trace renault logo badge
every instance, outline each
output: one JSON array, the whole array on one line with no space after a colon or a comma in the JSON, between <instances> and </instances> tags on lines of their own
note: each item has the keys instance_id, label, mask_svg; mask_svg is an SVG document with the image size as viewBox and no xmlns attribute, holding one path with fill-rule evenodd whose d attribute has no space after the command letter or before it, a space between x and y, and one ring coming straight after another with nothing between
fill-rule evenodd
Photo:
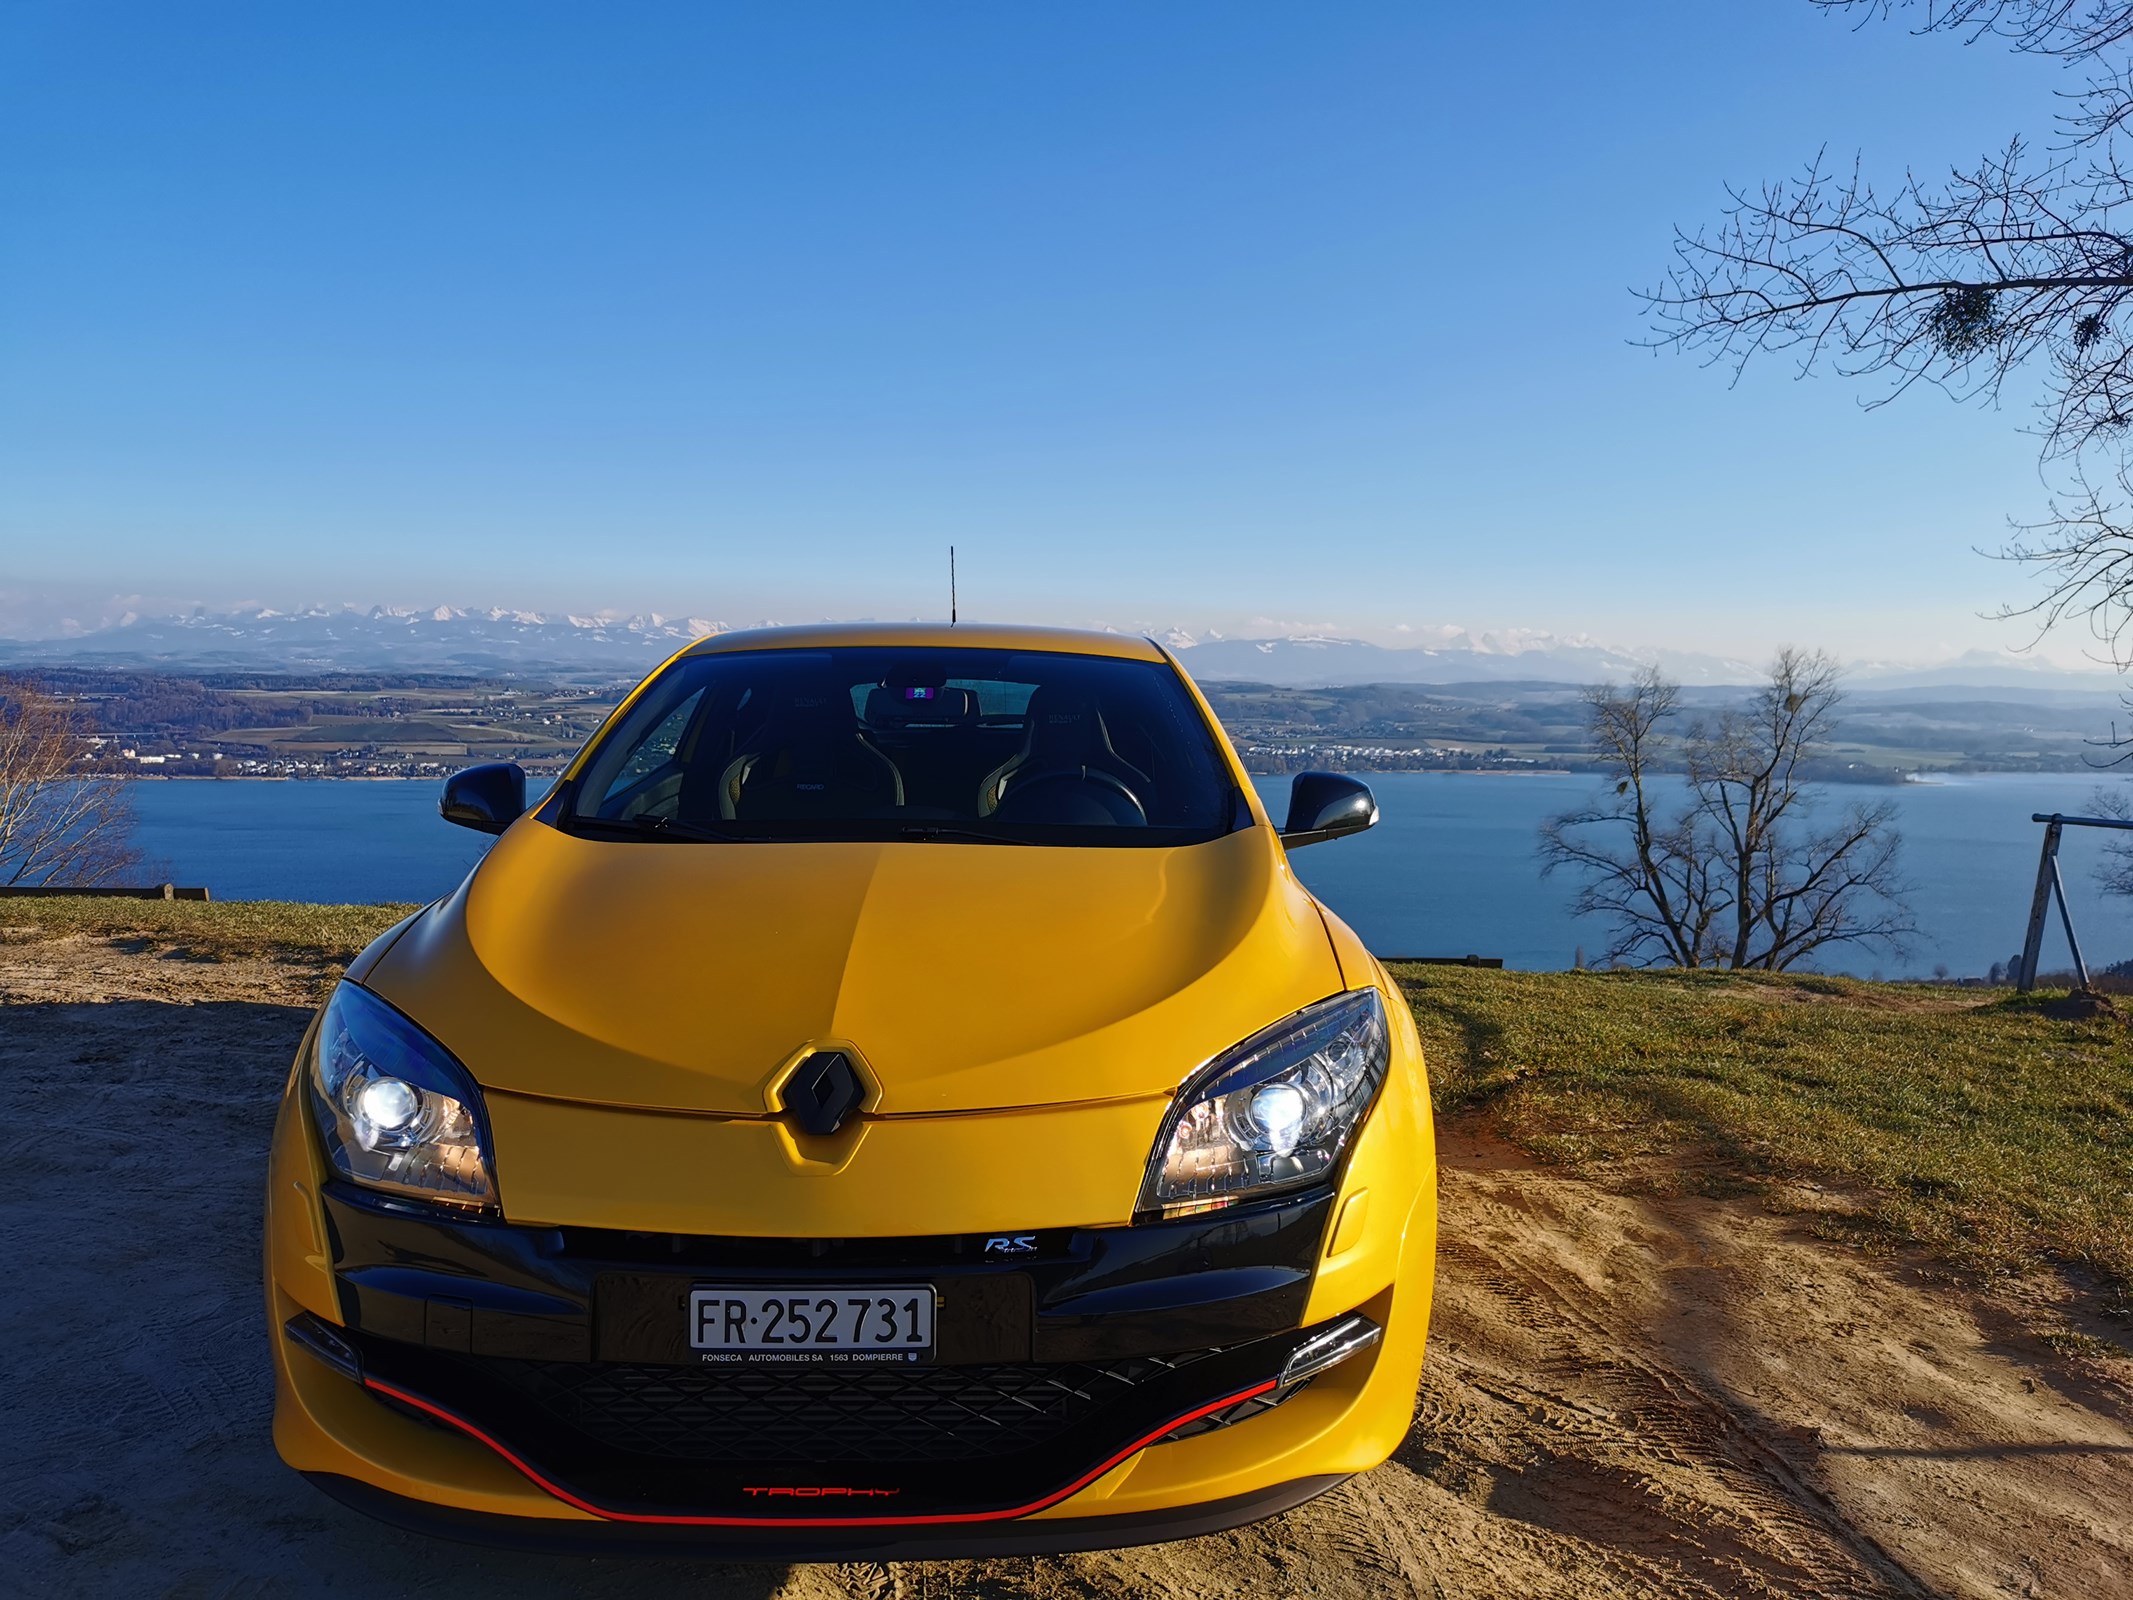
<instances>
[{"instance_id":1,"label":"renault logo badge","mask_svg":"<svg viewBox=\"0 0 2133 1600\"><path fill-rule=\"evenodd\" d=\"M779 1090L779 1109L794 1119L806 1133L824 1137L835 1134L866 1099L866 1088L846 1052L826 1049L812 1054L800 1062Z\"/></svg>"}]
</instances>

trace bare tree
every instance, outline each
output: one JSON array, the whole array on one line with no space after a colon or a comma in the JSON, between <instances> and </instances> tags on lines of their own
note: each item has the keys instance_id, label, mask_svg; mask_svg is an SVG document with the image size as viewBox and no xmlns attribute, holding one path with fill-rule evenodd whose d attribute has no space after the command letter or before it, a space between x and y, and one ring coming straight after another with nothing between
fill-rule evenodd
<instances>
[{"instance_id":1,"label":"bare tree","mask_svg":"<svg viewBox=\"0 0 2133 1600\"><path fill-rule=\"evenodd\" d=\"M1551 818L1540 831L1543 872L1571 871L1581 879L1572 910L1607 920L1613 929L1607 963L1782 970L1830 946L1871 944L1900 949L1914 930L1905 906L1892 804L1856 803L1831 827L1812 826L1815 796L1806 777L1841 699L1837 667L1827 656L1786 650L1748 703L1670 733L1679 715L1679 688L1648 668L1625 690L1606 684L1586 692L1590 734L1610 777L1610 790L1595 805Z\"/></svg>"},{"instance_id":2,"label":"bare tree","mask_svg":"<svg viewBox=\"0 0 2133 1600\"><path fill-rule=\"evenodd\" d=\"M1874 405L1923 382L1965 399L1996 400L2016 372L2035 368L2042 380L2038 432L2057 485L2042 519L2017 525L2003 553L2038 568L2045 590L2033 604L2007 608L2047 628L2070 617L2086 620L2120 666L2133 666L2133 488L2127 452L2133 433L2133 116L2133 0L1810 0L1825 10L1857 13L1863 22L1901 12L1922 31L2002 38L2019 51L2055 57L2086 74L2060 101L2058 138L2044 150L2016 137L1973 165L1876 184L1860 166L1817 155L1798 177L1730 191L1716 224L1676 233L1673 265L1659 286L1644 293L1656 344L1695 351L1738 372L1753 360L1784 351L1799 369L1885 379Z\"/></svg>"},{"instance_id":3,"label":"bare tree","mask_svg":"<svg viewBox=\"0 0 2133 1600\"><path fill-rule=\"evenodd\" d=\"M0 885L43 886L104 886L116 882L141 861L130 840L134 820L123 780L93 754L81 718L64 702L22 679L0 678Z\"/></svg>"},{"instance_id":4,"label":"bare tree","mask_svg":"<svg viewBox=\"0 0 2133 1600\"><path fill-rule=\"evenodd\" d=\"M1590 807L1556 816L1542 826L1543 874L1572 869L1583 878L1572 906L1576 915L1603 917L1614 926L1613 938L1603 953L1603 964L1699 966L1709 964L1714 916L1713 853L1688 808L1664 820L1654 781L1667 766L1665 729L1678 710L1679 689L1652 667L1639 672L1625 691L1607 683L1584 691L1590 737L1610 774L1611 790Z\"/></svg>"},{"instance_id":5,"label":"bare tree","mask_svg":"<svg viewBox=\"0 0 2133 1600\"><path fill-rule=\"evenodd\" d=\"M2106 835L2093 876L2098 887L2108 894L2133 896L2133 844L2125 843L2127 835L2116 830L2101 830ZM2133 797L2124 786L2099 786L2091 792L2088 804L2093 815L2123 821L2133 821Z\"/></svg>"}]
</instances>

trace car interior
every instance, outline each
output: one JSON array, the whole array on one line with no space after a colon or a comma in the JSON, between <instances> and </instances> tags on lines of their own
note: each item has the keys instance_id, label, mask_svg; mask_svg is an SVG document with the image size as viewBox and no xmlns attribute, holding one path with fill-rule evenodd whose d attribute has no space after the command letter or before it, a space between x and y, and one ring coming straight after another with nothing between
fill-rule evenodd
<instances>
[{"instance_id":1,"label":"car interior","mask_svg":"<svg viewBox=\"0 0 2133 1600\"><path fill-rule=\"evenodd\" d=\"M997 828L1206 829L1227 826L1234 789L1199 714L1168 664L1107 657L946 649L886 651L878 649L715 653L678 662L651 688L595 754L573 803L577 812L612 821L663 819L696 827L742 824L931 823Z\"/></svg>"}]
</instances>

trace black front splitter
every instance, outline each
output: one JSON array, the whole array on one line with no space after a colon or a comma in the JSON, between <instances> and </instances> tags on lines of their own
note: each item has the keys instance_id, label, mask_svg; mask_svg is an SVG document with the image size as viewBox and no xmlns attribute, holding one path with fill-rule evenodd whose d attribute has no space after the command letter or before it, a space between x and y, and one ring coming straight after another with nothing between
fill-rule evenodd
<instances>
[{"instance_id":1,"label":"black front splitter","mask_svg":"<svg viewBox=\"0 0 2133 1600\"><path fill-rule=\"evenodd\" d=\"M816 1562L955 1559L1050 1554L1154 1544L1223 1531L1284 1512L1345 1483L1347 1474L1305 1477L1239 1496L1154 1511L1088 1517L939 1524L903 1529L712 1529L521 1517L440 1506L395 1494L339 1474L306 1472L304 1476L321 1491L354 1510L409 1531L481 1546L546 1553L703 1559L736 1562Z\"/></svg>"}]
</instances>

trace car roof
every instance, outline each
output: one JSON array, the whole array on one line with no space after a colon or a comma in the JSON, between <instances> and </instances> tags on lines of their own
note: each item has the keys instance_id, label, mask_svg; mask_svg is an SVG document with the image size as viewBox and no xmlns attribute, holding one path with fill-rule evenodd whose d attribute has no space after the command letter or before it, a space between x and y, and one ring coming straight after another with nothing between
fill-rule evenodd
<instances>
[{"instance_id":1,"label":"car roof","mask_svg":"<svg viewBox=\"0 0 2133 1600\"><path fill-rule=\"evenodd\" d=\"M1166 659L1162 650L1146 637L1089 630L997 624L893 623L868 622L766 627L717 634L702 639L682 653L689 656L756 650L899 646L1021 650L1160 661Z\"/></svg>"}]
</instances>

